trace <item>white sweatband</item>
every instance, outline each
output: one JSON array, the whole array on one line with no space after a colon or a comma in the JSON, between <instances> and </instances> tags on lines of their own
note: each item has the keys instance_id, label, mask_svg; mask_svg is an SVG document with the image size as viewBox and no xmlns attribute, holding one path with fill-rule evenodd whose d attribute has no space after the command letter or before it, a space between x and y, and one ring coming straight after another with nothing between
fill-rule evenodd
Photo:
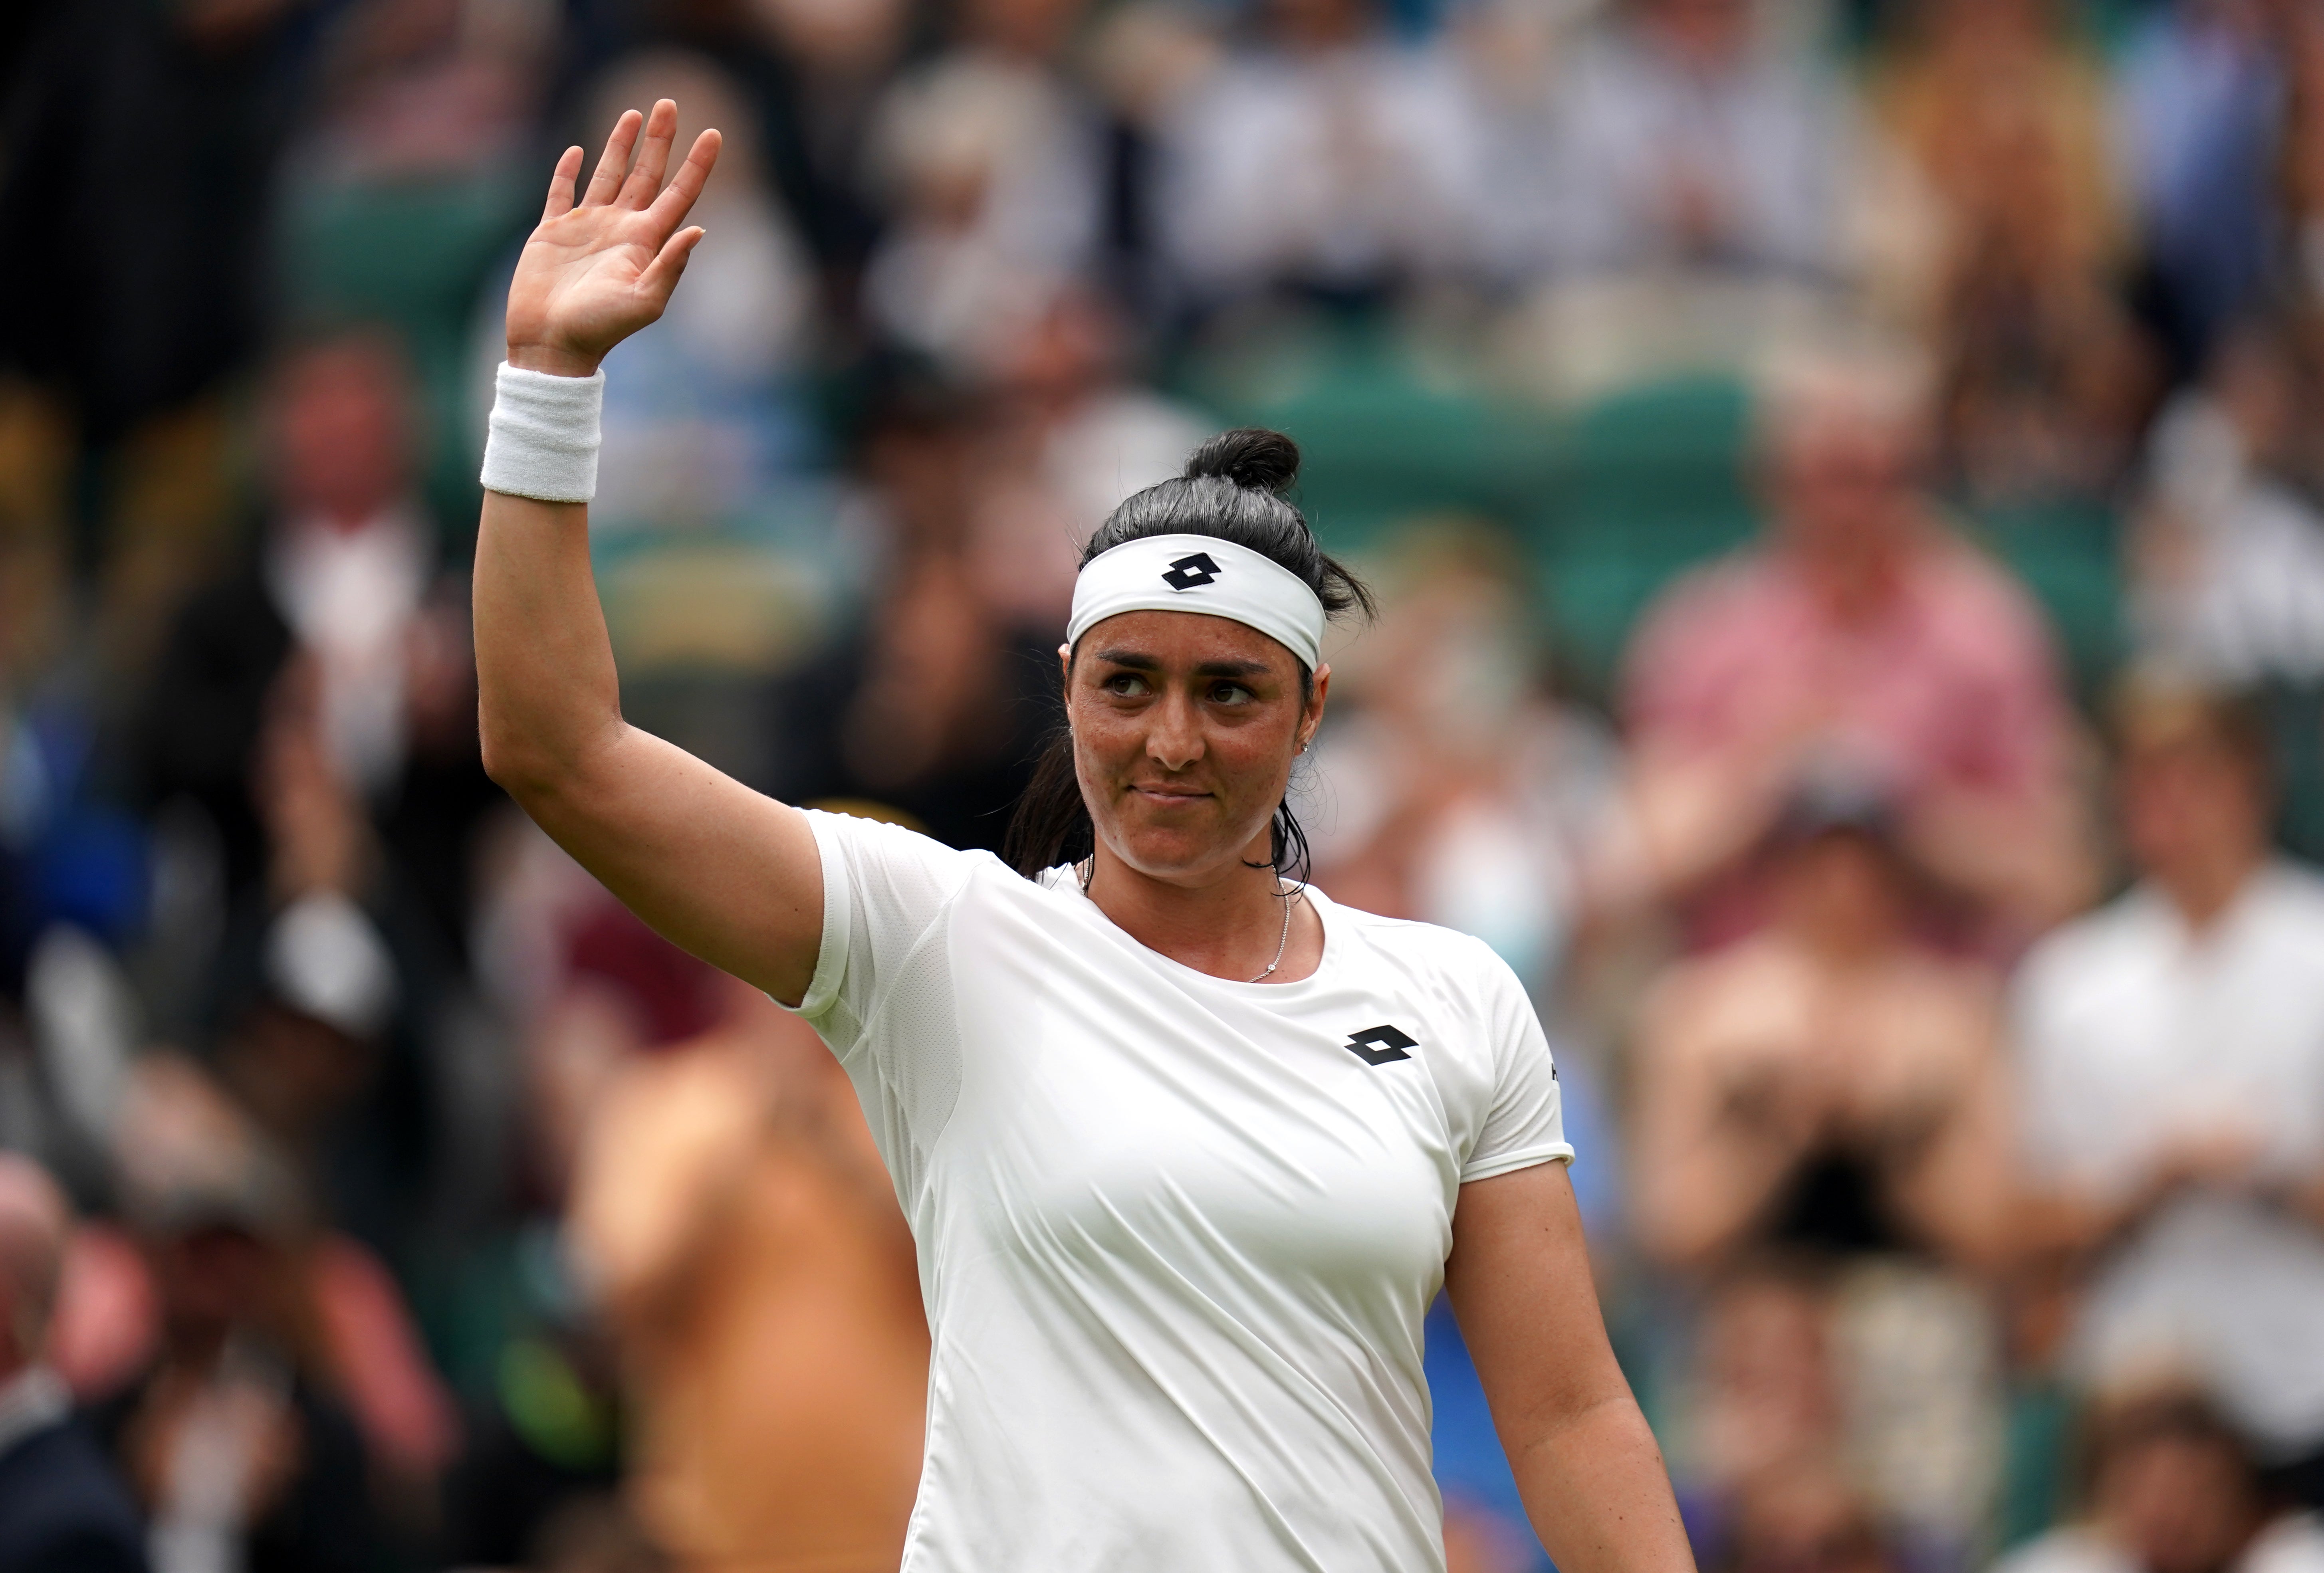
<instances>
[{"instance_id":1,"label":"white sweatband","mask_svg":"<svg viewBox=\"0 0 2324 1573\"><path fill-rule=\"evenodd\" d=\"M1067 631L1069 647L1102 620L1133 611L1174 611L1213 615L1240 622L1280 641L1312 671L1318 667L1327 616L1314 591L1297 575L1258 552L1216 538L1187 533L1138 538L1108 549L1083 566L1076 582Z\"/></svg>"},{"instance_id":2,"label":"white sweatband","mask_svg":"<svg viewBox=\"0 0 2324 1573\"><path fill-rule=\"evenodd\" d=\"M491 413L480 480L484 489L549 502L587 502L595 496L600 440L600 422L605 379L602 370L587 377L558 376L515 367L503 362L497 370L494 406Z\"/></svg>"}]
</instances>

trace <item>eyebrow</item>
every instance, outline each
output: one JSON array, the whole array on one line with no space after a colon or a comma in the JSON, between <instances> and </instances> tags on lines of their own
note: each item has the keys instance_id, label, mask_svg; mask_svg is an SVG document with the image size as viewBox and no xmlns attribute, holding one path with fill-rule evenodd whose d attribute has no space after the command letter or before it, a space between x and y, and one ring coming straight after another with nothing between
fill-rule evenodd
<instances>
[{"instance_id":1,"label":"eyebrow","mask_svg":"<svg viewBox=\"0 0 2324 1573\"><path fill-rule=\"evenodd\" d=\"M1229 659L1203 662L1194 668L1194 675L1207 677L1241 677L1266 675L1271 670L1267 663L1254 660ZM1153 656L1131 649L1107 649L1098 652L1097 659L1122 667L1141 672L1160 672L1165 663Z\"/></svg>"}]
</instances>

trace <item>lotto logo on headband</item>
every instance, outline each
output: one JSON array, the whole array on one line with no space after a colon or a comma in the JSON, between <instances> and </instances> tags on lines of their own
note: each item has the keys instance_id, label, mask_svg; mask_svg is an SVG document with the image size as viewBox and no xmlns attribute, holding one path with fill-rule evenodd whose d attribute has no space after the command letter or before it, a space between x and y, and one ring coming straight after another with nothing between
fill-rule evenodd
<instances>
[{"instance_id":1,"label":"lotto logo on headband","mask_svg":"<svg viewBox=\"0 0 2324 1573\"><path fill-rule=\"evenodd\" d=\"M1185 591L1207 585L1214 582L1221 573L1218 565L1205 553L1195 553L1172 561L1160 578L1176 591Z\"/></svg>"}]
</instances>

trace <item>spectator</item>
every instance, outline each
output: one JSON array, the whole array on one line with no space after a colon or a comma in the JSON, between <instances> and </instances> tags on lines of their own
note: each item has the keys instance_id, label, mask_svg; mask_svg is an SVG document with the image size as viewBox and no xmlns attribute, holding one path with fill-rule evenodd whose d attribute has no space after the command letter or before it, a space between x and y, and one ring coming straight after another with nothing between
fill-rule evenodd
<instances>
[{"instance_id":1,"label":"spectator","mask_svg":"<svg viewBox=\"0 0 2324 1573\"><path fill-rule=\"evenodd\" d=\"M721 978L722 1016L709 1032L622 1064L594 1107L575 1182L570 1229L585 1282L601 1301L616 1334L635 1411L630 1497L655 1538L689 1566L891 1567L899 1558L918 1478L928 1343L910 1239L846 1075L807 1027L739 983Z\"/></svg>"},{"instance_id":2,"label":"spectator","mask_svg":"<svg viewBox=\"0 0 2324 1573\"><path fill-rule=\"evenodd\" d=\"M22 1156L0 1153L0 1573L142 1573L146 1565L137 1513L107 1459L73 1417L70 1394L43 1357L71 1224L67 1201L43 1171Z\"/></svg>"},{"instance_id":3,"label":"spectator","mask_svg":"<svg viewBox=\"0 0 2324 1573\"><path fill-rule=\"evenodd\" d=\"M1777 831L1773 856L1774 921L1758 934L1666 973L1642 1008L1638 1035L1635 1227L1649 1251L1682 1265L1711 1263L1748 1246L1777 1245L1846 1256L1878 1251L1925 1251L1944 1261L1976 1264L1997 1256L2006 1219L2007 1131L1996 995L1989 979L1916 943L1914 897L1926 879L1903 855L1879 805L1830 788L1803 795Z\"/></svg>"},{"instance_id":4,"label":"spectator","mask_svg":"<svg viewBox=\"0 0 2324 1573\"><path fill-rule=\"evenodd\" d=\"M2209 363L2218 335L2254 306L2270 276L2275 243L2271 170L2287 92L2274 0L2176 0L2150 13L2130 44L2117 74L2115 99L2116 140L2147 263L2156 286L2158 327L2181 371L2192 371Z\"/></svg>"},{"instance_id":5,"label":"spectator","mask_svg":"<svg viewBox=\"0 0 2324 1573\"><path fill-rule=\"evenodd\" d=\"M2281 1512L2272 1504L2245 1440L2198 1391L2166 1387L2104 1397L2085 1425L2086 1511L2077 1522L2059 1528L2002 1559L1994 1573L2316 1573L2324 1568L2324 1524L2310 1512Z\"/></svg>"},{"instance_id":6,"label":"spectator","mask_svg":"<svg viewBox=\"0 0 2324 1573\"><path fill-rule=\"evenodd\" d=\"M2122 832L2140 880L2123 898L2046 938L2025 962L2015 1003L2024 1100L2024 1161L2032 1170L2028 1246L2081 1264L2090 1282L2069 1348L2068 1367L2086 1384L2123 1381L2163 1365L2192 1371L2304 1502L2324 1495L2324 880L2269 850L2270 779L2264 729L2242 704L2152 678L2129 686L2116 708Z\"/></svg>"},{"instance_id":7,"label":"spectator","mask_svg":"<svg viewBox=\"0 0 2324 1573\"><path fill-rule=\"evenodd\" d=\"M2029 934L2076 905L2089 878L2081 824L2068 777L2068 718L2047 634L2024 591L1952 535L1915 486L1927 455L1927 384L1910 365L1888 357L1821 355L1797 359L1768 381L1760 414L1763 482L1773 521L1767 540L1683 581L1647 612L1628 658L1624 701L1633 766L1628 795L1632 837L1604 870L1614 900L1647 889L1688 899L1699 937L1743 927L1754 905L1738 861L1763 837L1795 782L1828 769L1867 781L1895 809L1900 844L1937 876L1985 904L1987 934Z\"/></svg>"},{"instance_id":8,"label":"spectator","mask_svg":"<svg viewBox=\"0 0 2324 1573\"><path fill-rule=\"evenodd\" d=\"M2324 680L2324 523L2302 471L2302 419L2318 386L2289 324L2255 323L2225 337L2201 389L2183 394L2166 410L2152 438L2151 485L2132 562L2135 580L2133 610L2142 645L2151 658L2225 685Z\"/></svg>"},{"instance_id":9,"label":"spectator","mask_svg":"<svg viewBox=\"0 0 2324 1573\"><path fill-rule=\"evenodd\" d=\"M1602 725L1545 691L1545 658L1517 586L1522 571L1498 539L1452 528L1410 531L1390 558L1382 624L1335 660L1334 713L1314 756L1319 879L1341 898L1368 910L1447 924L1483 938L1545 998L1554 991L1581 918L1582 868L1611 806L1619 759Z\"/></svg>"},{"instance_id":10,"label":"spectator","mask_svg":"<svg viewBox=\"0 0 2324 1573\"><path fill-rule=\"evenodd\" d=\"M1693 1269L1779 1252L1822 1274L1761 1282L1763 1292L1785 1292L1821 1327L1834 1412L1825 1447L1844 1458L1888 1515L1950 1562L1974 1541L1987 1501L1997 1404L1996 1328L1967 1278L1998 1256L2008 1216L2007 1123L1995 988L1981 971L1932 953L1914 934L1928 880L1902 856L1878 805L1830 786L1802 796L1777 832L1770 856L1775 921L1759 934L1667 973L1642 1006L1635 1046L1637 1095L1633 1225L1642 1246L1669 1263ZM1739 1490L1754 1477L1753 1458L1794 1434L1803 1450L1813 1430L1783 1403L1769 1383L1706 1414L1711 1481ZM1749 1372L1760 1357L1739 1347L1728 1351L1727 1368Z\"/></svg>"},{"instance_id":11,"label":"spectator","mask_svg":"<svg viewBox=\"0 0 2324 1573\"><path fill-rule=\"evenodd\" d=\"M599 532L661 531L683 538L706 529L733 529L766 508L768 497L817 455L798 399L816 285L805 247L768 188L760 147L733 80L705 55L667 50L631 56L611 69L591 91L590 123L609 124L623 106L668 96L681 105L688 138L712 124L723 128L720 180L706 191L696 216L719 241L688 264L689 295L677 295L661 322L608 358L603 483L593 517ZM486 329L491 363L505 352L497 318Z\"/></svg>"},{"instance_id":12,"label":"spectator","mask_svg":"<svg viewBox=\"0 0 2324 1573\"><path fill-rule=\"evenodd\" d=\"M1632 0L1580 47L1567 69L1562 105L1540 161L1548 177L1546 262L1567 270L1605 273L1665 265L1829 275L1840 266L1840 210L1851 134L1849 108L1834 86L1803 60L1783 53L1757 25L1753 0Z\"/></svg>"},{"instance_id":13,"label":"spectator","mask_svg":"<svg viewBox=\"0 0 2324 1573\"><path fill-rule=\"evenodd\" d=\"M302 1254L299 1192L290 1175L192 1068L167 1060L151 1062L122 1117L124 1188L143 1249L159 1324L145 1364L92 1410L92 1421L127 1474L149 1520L155 1573L181 1573L237 1563L254 1573L318 1573L362 1568L374 1531L363 1440L331 1393L335 1384Z\"/></svg>"},{"instance_id":14,"label":"spectator","mask_svg":"<svg viewBox=\"0 0 2324 1573\"><path fill-rule=\"evenodd\" d=\"M1123 498L1179 473L1186 456L1213 428L1206 417L1132 380L1130 326L1095 290L1077 286L1057 294L1035 320L1023 323L988 371L993 413L986 483L978 490L974 527L978 555L991 564L991 590L1028 627L1063 626L1082 545Z\"/></svg>"},{"instance_id":15,"label":"spectator","mask_svg":"<svg viewBox=\"0 0 2324 1573\"><path fill-rule=\"evenodd\" d=\"M310 652L319 670L323 724L333 767L360 795L384 797L399 777L406 750L406 648L437 566L436 529L414 502L410 382L392 339L359 331L303 344L279 362L268 387L266 431L271 516L264 538L233 575L198 595L180 615L149 692L135 747L149 802L186 796L208 814L224 842L229 889L247 893L263 878L264 849L250 773L270 692L294 648Z\"/></svg>"},{"instance_id":16,"label":"spectator","mask_svg":"<svg viewBox=\"0 0 2324 1573\"><path fill-rule=\"evenodd\" d=\"M2142 402L2137 347L2112 290L2124 263L2124 240L2098 64L2068 35L2050 0L1924 0L1875 85L1873 99L1889 132L1936 198L1941 223L1933 269L1932 328L1943 357L1942 436L1946 465L1973 495L2010 499L2102 492L2120 465Z\"/></svg>"},{"instance_id":17,"label":"spectator","mask_svg":"<svg viewBox=\"0 0 2324 1573\"><path fill-rule=\"evenodd\" d=\"M897 216L866 280L872 318L896 341L973 373L983 370L1035 322L1060 292L1088 274L1097 260L1104 175L1102 124L1097 109L1063 71L1061 55L1082 6L1079 0L973 0L963 7L962 37L952 51L896 83L881 103L872 149Z\"/></svg>"},{"instance_id":18,"label":"spectator","mask_svg":"<svg viewBox=\"0 0 2324 1573\"><path fill-rule=\"evenodd\" d=\"M868 525L882 553L875 600L859 626L785 684L777 696L776 734L788 739L776 788L790 801L843 798L883 804L908 815L950 845L999 849L1010 809L1021 791L1057 695L1054 606L1029 612L1025 562L986 549L1005 522L982 516L978 500L991 486L990 429L957 390L908 374L899 377L871 416L861 449ZM1068 536L1035 553L1031 576L1047 578L1073 563Z\"/></svg>"},{"instance_id":19,"label":"spectator","mask_svg":"<svg viewBox=\"0 0 2324 1573\"><path fill-rule=\"evenodd\" d=\"M1278 286L1344 303L1392 297L1402 286L1472 270L1480 261L1485 205L1483 133L1469 87L1452 58L1436 47L1402 43L1388 33L1370 0L1270 0L1261 10L1261 35L1180 96L1161 134L1162 163L1157 199L1158 236L1185 299L1204 307Z\"/></svg>"}]
</instances>

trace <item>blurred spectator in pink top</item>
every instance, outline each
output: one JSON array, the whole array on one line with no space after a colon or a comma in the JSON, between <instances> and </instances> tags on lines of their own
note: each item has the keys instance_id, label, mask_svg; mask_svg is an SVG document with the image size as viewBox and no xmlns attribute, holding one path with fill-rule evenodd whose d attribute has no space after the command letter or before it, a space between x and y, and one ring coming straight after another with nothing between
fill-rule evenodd
<instances>
[{"instance_id":1,"label":"blurred spectator in pink top","mask_svg":"<svg viewBox=\"0 0 2324 1573\"><path fill-rule=\"evenodd\" d=\"M1758 907L1741 865L1794 786L1809 775L1834 769L1870 783L1900 811L1900 838L1914 858L1971 898L1988 938L2029 934L2077 907L2089 884L2089 859L2069 772L2068 714L2049 638L2033 604L2006 575L1952 534L1916 484L1928 453L1929 386L1921 367L1903 355L1855 350L1807 355L1777 368L1762 391L1762 484L1772 519L1765 541L1679 583L1647 613L1628 658L1624 708L1634 751L1626 837L1603 871L1615 903L1656 897L1681 900L1700 941L1748 927Z\"/></svg>"}]
</instances>

